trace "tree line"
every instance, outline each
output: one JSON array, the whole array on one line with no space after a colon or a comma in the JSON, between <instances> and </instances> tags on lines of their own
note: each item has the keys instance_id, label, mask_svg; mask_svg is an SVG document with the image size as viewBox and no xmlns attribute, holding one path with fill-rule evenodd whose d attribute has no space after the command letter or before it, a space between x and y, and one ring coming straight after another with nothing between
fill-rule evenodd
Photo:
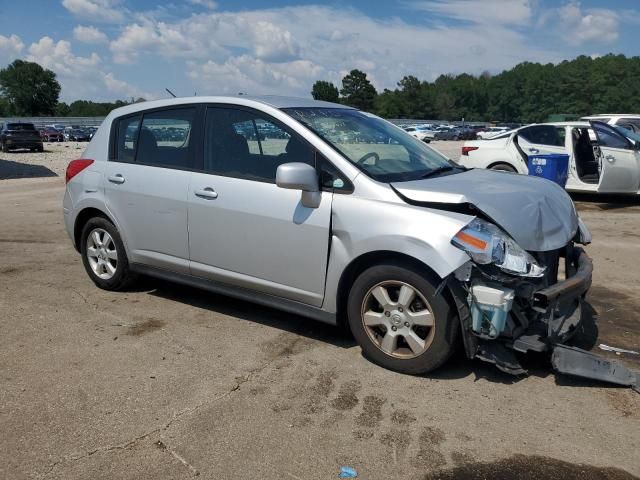
<instances>
[{"instance_id":1,"label":"tree line","mask_svg":"<svg viewBox=\"0 0 640 480\"><path fill-rule=\"evenodd\" d=\"M100 117L105 116L113 109L135 102L145 101L141 98L129 101L119 100L113 102L96 102L85 100L78 100L69 104L58 101L61 88L54 72L41 66L37 63L20 60L16 60L5 68L0 69L0 117L22 116L35 117L39 116L82 117Z\"/></svg>"},{"instance_id":2,"label":"tree line","mask_svg":"<svg viewBox=\"0 0 640 480\"><path fill-rule=\"evenodd\" d=\"M402 118L483 121L518 122L544 122L551 114L566 114L578 117L598 113L640 112L640 58L609 54L598 58L583 56L556 64L545 64L525 62L496 75L485 72L478 76L467 74L441 75L432 82L418 79L414 76L405 76L397 84L397 88L377 92L363 71L353 70L343 78L340 89L330 82L321 80L314 83L311 93L315 99L338 102L375 113L386 118Z\"/></svg>"},{"instance_id":3,"label":"tree line","mask_svg":"<svg viewBox=\"0 0 640 480\"><path fill-rule=\"evenodd\" d=\"M609 54L598 58L583 56L557 64L521 63L496 75L485 72L478 76L467 74L441 75L433 81L421 80L414 76L405 76L397 84L396 89L377 92L364 71L353 70L343 78L341 89L326 80L318 80L313 85L311 93L315 99L338 102L372 112L386 118L400 118L516 122L541 122L553 113L580 116L596 113L640 112L640 58ZM60 86L55 73L33 62L16 60L0 71L0 117L13 116L106 116L112 109L145 99L118 100L114 102L98 102L79 100L69 104L59 101Z\"/></svg>"}]
</instances>

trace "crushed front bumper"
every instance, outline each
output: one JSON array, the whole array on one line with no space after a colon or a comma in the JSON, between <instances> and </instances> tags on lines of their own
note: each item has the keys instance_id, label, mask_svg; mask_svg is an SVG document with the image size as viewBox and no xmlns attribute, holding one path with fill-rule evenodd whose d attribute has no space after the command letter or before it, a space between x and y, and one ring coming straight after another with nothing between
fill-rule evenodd
<instances>
[{"instance_id":1,"label":"crushed front bumper","mask_svg":"<svg viewBox=\"0 0 640 480\"><path fill-rule=\"evenodd\" d=\"M535 292L533 296L533 307L537 310L546 312L551 311L556 305L570 302L575 300L584 296L590 287L592 282L593 264L590 258L582 249L576 249L576 258L571 260L575 265L576 270L574 274L564 280L542 289Z\"/></svg>"}]
</instances>

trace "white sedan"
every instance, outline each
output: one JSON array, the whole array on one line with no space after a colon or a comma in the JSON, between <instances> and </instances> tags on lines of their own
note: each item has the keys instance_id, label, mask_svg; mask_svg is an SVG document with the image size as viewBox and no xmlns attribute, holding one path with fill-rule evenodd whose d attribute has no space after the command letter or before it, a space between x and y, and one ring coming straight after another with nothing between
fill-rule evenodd
<instances>
[{"instance_id":1,"label":"white sedan","mask_svg":"<svg viewBox=\"0 0 640 480\"><path fill-rule=\"evenodd\" d=\"M569 172L566 189L575 192L619 193L640 194L640 136L628 130L595 121L576 121L528 125L485 140L468 141L464 143L459 163L469 168L483 168L528 174L528 155L563 153L569 155Z\"/></svg>"},{"instance_id":2,"label":"white sedan","mask_svg":"<svg viewBox=\"0 0 640 480\"><path fill-rule=\"evenodd\" d=\"M430 128L418 126L410 126L408 127L404 127L404 130L412 136L424 142L429 143L434 137L434 131Z\"/></svg>"}]
</instances>

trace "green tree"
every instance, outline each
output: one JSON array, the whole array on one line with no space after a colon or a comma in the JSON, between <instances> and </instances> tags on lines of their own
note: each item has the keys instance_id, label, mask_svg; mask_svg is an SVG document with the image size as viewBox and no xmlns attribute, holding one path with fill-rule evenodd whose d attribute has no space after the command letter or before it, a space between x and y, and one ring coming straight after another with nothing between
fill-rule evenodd
<instances>
[{"instance_id":1,"label":"green tree","mask_svg":"<svg viewBox=\"0 0 640 480\"><path fill-rule=\"evenodd\" d=\"M368 79L366 73L356 69L354 69L342 79L342 88L340 91L345 104L364 110L372 110L377 93L375 89Z\"/></svg>"},{"instance_id":2,"label":"green tree","mask_svg":"<svg viewBox=\"0 0 640 480\"><path fill-rule=\"evenodd\" d=\"M60 102L56 104L55 111L55 116L57 116L64 117L69 116L70 108L68 104L64 102Z\"/></svg>"},{"instance_id":3,"label":"green tree","mask_svg":"<svg viewBox=\"0 0 640 480\"><path fill-rule=\"evenodd\" d=\"M43 68L36 63L20 60L16 60L0 71L0 93L6 100L9 106L10 115L29 116L52 115L55 110L61 88L53 71Z\"/></svg>"},{"instance_id":4,"label":"green tree","mask_svg":"<svg viewBox=\"0 0 640 480\"><path fill-rule=\"evenodd\" d=\"M333 83L327 81L321 80L317 80L313 85L311 93L312 97L316 100L320 100L337 103L339 102L339 92L337 88Z\"/></svg>"}]
</instances>

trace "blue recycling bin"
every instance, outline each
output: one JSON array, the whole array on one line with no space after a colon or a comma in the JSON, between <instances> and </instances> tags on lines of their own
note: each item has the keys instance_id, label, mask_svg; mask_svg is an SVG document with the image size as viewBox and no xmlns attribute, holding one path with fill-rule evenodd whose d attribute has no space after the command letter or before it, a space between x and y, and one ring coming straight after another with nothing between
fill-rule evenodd
<instances>
[{"instance_id":1,"label":"blue recycling bin","mask_svg":"<svg viewBox=\"0 0 640 480\"><path fill-rule=\"evenodd\" d=\"M565 154L539 154L528 156L528 165L529 175L544 178L554 182L563 187L565 187L568 177L569 155Z\"/></svg>"}]
</instances>

